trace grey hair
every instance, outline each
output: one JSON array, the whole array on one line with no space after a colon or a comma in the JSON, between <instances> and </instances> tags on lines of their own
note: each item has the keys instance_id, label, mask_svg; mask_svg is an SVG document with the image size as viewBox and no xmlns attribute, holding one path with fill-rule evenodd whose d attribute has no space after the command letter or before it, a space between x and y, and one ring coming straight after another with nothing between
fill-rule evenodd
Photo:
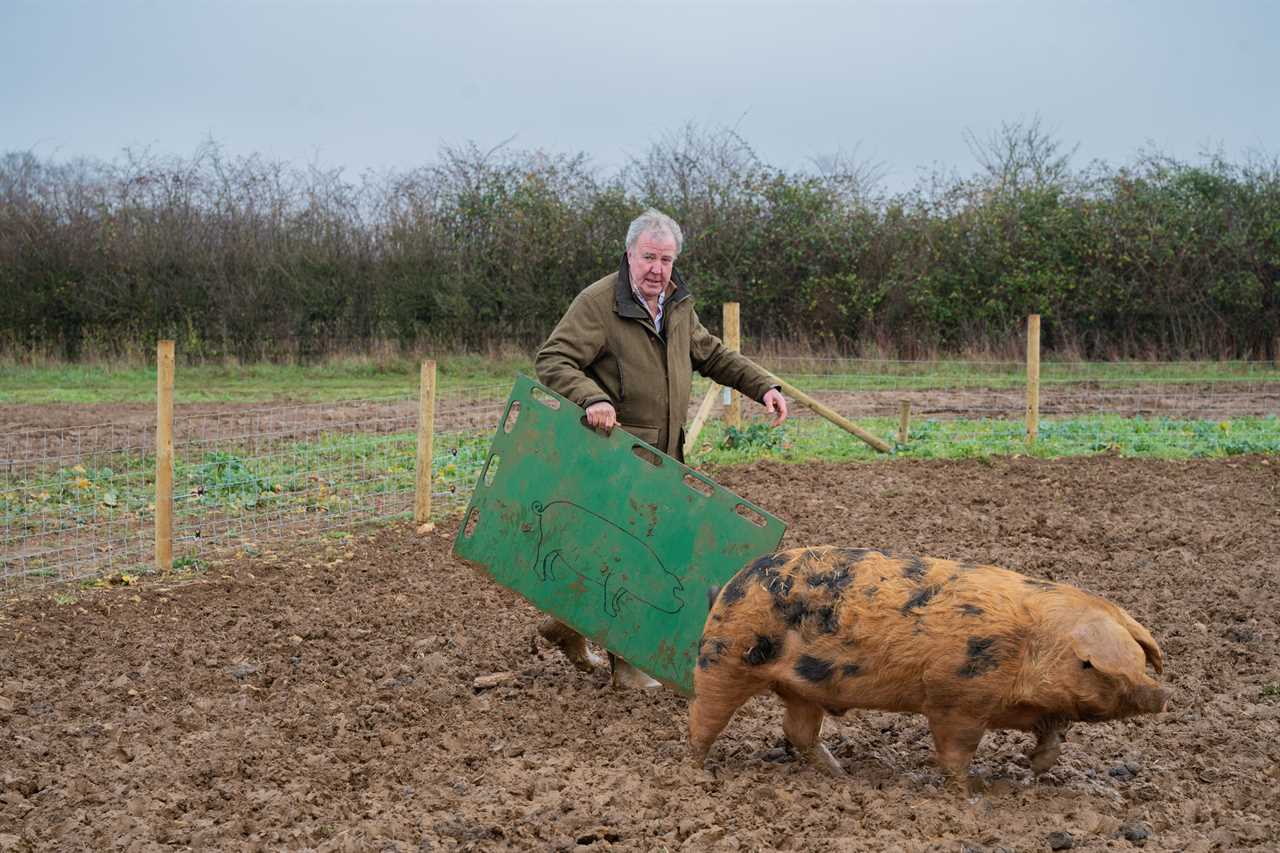
<instances>
[{"instance_id":1,"label":"grey hair","mask_svg":"<svg viewBox=\"0 0 1280 853\"><path fill-rule=\"evenodd\" d=\"M630 224L626 234L625 247L629 250L633 248L637 240L643 235L651 233L667 233L674 238L677 245L677 256L683 248L683 234L679 225L669 216L654 208L648 208Z\"/></svg>"}]
</instances>

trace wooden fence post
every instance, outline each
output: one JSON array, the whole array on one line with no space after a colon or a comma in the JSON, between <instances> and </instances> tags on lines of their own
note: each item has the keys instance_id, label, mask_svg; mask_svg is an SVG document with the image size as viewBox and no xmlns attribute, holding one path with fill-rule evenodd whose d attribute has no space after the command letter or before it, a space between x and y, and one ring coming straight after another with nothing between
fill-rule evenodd
<instances>
[{"instance_id":1,"label":"wooden fence post","mask_svg":"<svg viewBox=\"0 0 1280 853\"><path fill-rule=\"evenodd\" d=\"M909 437L910 408L910 401L903 399L900 403L900 413L898 437L898 443L902 445L906 445Z\"/></svg>"},{"instance_id":2,"label":"wooden fence post","mask_svg":"<svg viewBox=\"0 0 1280 853\"><path fill-rule=\"evenodd\" d=\"M173 396L175 361L175 345L173 340L160 340L157 345L157 408L155 498L155 561L157 572L171 572L173 563L172 517L173 509Z\"/></svg>"},{"instance_id":3,"label":"wooden fence post","mask_svg":"<svg viewBox=\"0 0 1280 853\"><path fill-rule=\"evenodd\" d=\"M417 524L425 524L430 522L432 495L433 441L436 377L436 362L432 360L422 362L420 376L419 421L418 428L414 519Z\"/></svg>"},{"instance_id":4,"label":"wooden fence post","mask_svg":"<svg viewBox=\"0 0 1280 853\"><path fill-rule=\"evenodd\" d=\"M1026 364L1027 376L1026 403L1026 443L1035 443L1038 433L1040 378L1040 314L1028 315Z\"/></svg>"},{"instance_id":5,"label":"wooden fence post","mask_svg":"<svg viewBox=\"0 0 1280 853\"><path fill-rule=\"evenodd\" d=\"M732 302L723 304L724 344L729 350L740 351L741 340L740 333L740 308L739 303ZM727 394L725 420L726 426L737 428L741 428L741 394L726 388Z\"/></svg>"}]
</instances>

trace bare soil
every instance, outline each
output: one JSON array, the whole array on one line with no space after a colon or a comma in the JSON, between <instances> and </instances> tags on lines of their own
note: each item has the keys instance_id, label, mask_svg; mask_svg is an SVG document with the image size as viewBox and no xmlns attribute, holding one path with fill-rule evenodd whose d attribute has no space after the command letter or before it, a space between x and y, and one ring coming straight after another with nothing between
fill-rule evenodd
<instances>
[{"instance_id":1,"label":"bare soil","mask_svg":"<svg viewBox=\"0 0 1280 853\"><path fill-rule=\"evenodd\" d=\"M1166 715L1072 728L1059 767L1035 782L1023 757L1029 735L989 733L973 767L985 792L967 799L943 787L922 717L870 712L827 721L824 738L849 775L835 780L791 759L781 745L781 707L769 696L750 701L713 749L708 773L688 767L685 747L686 699L666 691L648 694L612 690L605 672L582 674L536 640L537 612L451 557L452 525L421 536L408 526L389 527L344 543L300 545L221 563L196 580L81 592L76 603L59 605L49 597L8 599L0 617L0 850L493 850L1047 850L1071 842L1073 849L1274 850L1280 834L1280 460L1271 457L1165 463L1099 457L1058 461L1015 459L796 466L766 463L711 472L724 485L780 514L790 525L784 545L836 543L995 563L1090 589L1119 602L1151 629L1164 648L1173 703ZM475 679L496 674L496 687L477 688Z\"/></svg>"},{"instance_id":2,"label":"bare soil","mask_svg":"<svg viewBox=\"0 0 1280 853\"><path fill-rule=\"evenodd\" d=\"M76 458L122 450L146 450L154 445L155 407L149 404L0 404L0 471L18 475L32 467L74 463ZM418 412L416 399L370 401L366 400L300 404L264 403L200 403L175 406L175 442L201 445L222 441L289 441L320 432L398 433L416 428ZM1160 416L1219 420L1234 417L1280 415L1280 383L1155 384L1111 387L1094 383L1048 386L1041 390L1039 412L1048 418L1096 414ZM818 391L813 395L846 417L898 416L900 400L910 401L912 418L1022 418L1026 402L1024 390L972 388L923 391ZM507 396L488 387L485 398L447 397L436 401L435 432L489 431L500 415ZM749 402L743 409L747 417L763 416L763 408ZM805 407L793 403L793 415L802 418L817 417ZM689 420L701 400L690 402Z\"/></svg>"},{"instance_id":3,"label":"bare soil","mask_svg":"<svg viewBox=\"0 0 1280 853\"><path fill-rule=\"evenodd\" d=\"M1106 386L1095 382L1041 387L1040 413L1055 415L1077 415L1103 412L1123 416L1164 413L1181 417L1210 418L1280 414L1280 383L1171 383ZM996 416L1008 413L1020 418L1026 402L1023 389L970 388L921 391L888 390L868 391L817 391L812 394L848 416L897 413L900 399L911 400L913 415ZM175 406L175 421L198 419L224 423L228 432L242 431L247 420L266 412L304 412L314 427L362 421L396 421L416 418L417 400L404 400L332 402L305 404L257 403L200 403ZM102 403L94 404L0 404L0 431L84 428L108 424L145 430L155 426L155 409L153 404ZM494 417L489 408L500 408L505 399L504 394L489 407L477 407L471 399L461 407L442 397L437 402L437 429L490 428ZM691 400L691 415L700 400ZM205 439L223 437L202 434Z\"/></svg>"}]
</instances>

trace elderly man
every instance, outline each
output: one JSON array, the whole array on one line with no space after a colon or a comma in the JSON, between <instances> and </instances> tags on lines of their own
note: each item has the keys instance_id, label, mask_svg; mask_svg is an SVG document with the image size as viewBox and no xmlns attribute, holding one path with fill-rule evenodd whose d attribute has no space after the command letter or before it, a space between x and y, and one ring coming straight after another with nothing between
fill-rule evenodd
<instances>
[{"instance_id":1,"label":"elderly man","mask_svg":"<svg viewBox=\"0 0 1280 853\"><path fill-rule=\"evenodd\" d=\"M673 267L684 243L681 228L671 217L650 208L630 224L619 269L580 292L537 354L535 364L538 380L585 409L588 425L608 432L616 425L678 459L683 460L684 426L689 403L693 370L762 403L779 425L788 416L787 404L775 379L708 332L698 319L688 285ZM550 617L538 628L543 637L557 645L577 668L589 671L599 662L588 650L584 637ZM614 686L653 687L658 683L611 655Z\"/></svg>"}]
</instances>

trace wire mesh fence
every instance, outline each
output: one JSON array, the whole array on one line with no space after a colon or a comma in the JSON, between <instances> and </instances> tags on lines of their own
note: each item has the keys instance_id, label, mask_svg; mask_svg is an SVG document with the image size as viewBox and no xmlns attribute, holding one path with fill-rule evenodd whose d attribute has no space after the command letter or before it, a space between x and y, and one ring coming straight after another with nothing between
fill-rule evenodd
<instances>
[{"instance_id":1,"label":"wire mesh fence","mask_svg":"<svg viewBox=\"0 0 1280 853\"><path fill-rule=\"evenodd\" d=\"M240 408L189 414L179 405L174 417L174 568L194 570L229 550L253 551L273 542L342 535L363 524L413 517L419 400L405 397ZM155 427L101 425L60 429L13 430L0 436L0 589L14 589L147 571L154 565ZM1128 364L1044 363L1040 375L1041 437L1074 442L1086 452L1109 449L1141 419L1153 440L1179 436L1248 453L1251 440L1222 429L1227 419L1254 419L1280 441L1280 369L1269 363ZM760 364L900 450L922 448L943 434L950 445L984 454L1026 452L1026 365L1020 362L945 362L759 357ZM434 518L459 512L468 502L511 387L507 382L446 389L436 396L431 488ZM782 444L846 448L853 444L869 457L876 454L801 406L793 405ZM720 421L724 407L715 404L712 423L695 445L689 461L696 465L731 438ZM748 426L764 417L763 408L748 402L742 409ZM898 434L903 401L911 406L907 441ZM689 417L709 385L705 380L696 385Z\"/></svg>"},{"instance_id":2,"label":"wire mesh fence","mask_svg":"<svg viewBox=\"0 0 1280 853\"><path fill-rule=\"evenodd\" d=\"M415 501L418 400L403 397L294 405L253 407L208 413L174 414L173 568L199 570L215 557L236 550L254 551L273 541L343 535L359 525L412 516ZM155 427L102 425L64 429L15 430L0 436L0 588L13 589L148 571L154 566L155 470ZM451 390L437 401L433 450L433 515L446 515L465 507L510 387L506 384L488 384Z\"/></svg>"},{"instance_id":3,"label":"wire mesh fence","mask_svg":"<svg viewBox=\"0 0 1280 853\"><path fill-rule=\"evenodd\" d=\"M5 588L20 583L51 583L115 570L122 571L147 562L153 553L154 428L126 430L110 425L61 429L17 430L4 434L0 447L0 583Z\"/></svg>"},{"instance_id":4,"label":"wire mesh fence","mask_svg":"<svg viewBox=\"0 0 1280 853\"><path fill-rule=\"evenodd\" d=\"M1224 435L1221 422L1231 419L1256 419L1264 432L1280 413L1280 366L1272 362L1072 362L1045 362L1040 365L1037 419L1040 439L1069 438L1072 446L1094 451L1109 450L1133 434L1135 419L1150 434L1184 436L1188 445L1195 443L1248 452L1251 439ZM898 361L877 359L797 358L762 356L754 360L832 409L893 444L907 444L944 434L948 444L986 455L1027 452L1027 365L1020 361ZM838 430L807 409L793 406L792 432L798 438L838 434ZM898 441L903 402L909 406L909 441ZM747 405L743 415L759 421L765 413L759 406Z\"/></svg>"}]
</instances>

